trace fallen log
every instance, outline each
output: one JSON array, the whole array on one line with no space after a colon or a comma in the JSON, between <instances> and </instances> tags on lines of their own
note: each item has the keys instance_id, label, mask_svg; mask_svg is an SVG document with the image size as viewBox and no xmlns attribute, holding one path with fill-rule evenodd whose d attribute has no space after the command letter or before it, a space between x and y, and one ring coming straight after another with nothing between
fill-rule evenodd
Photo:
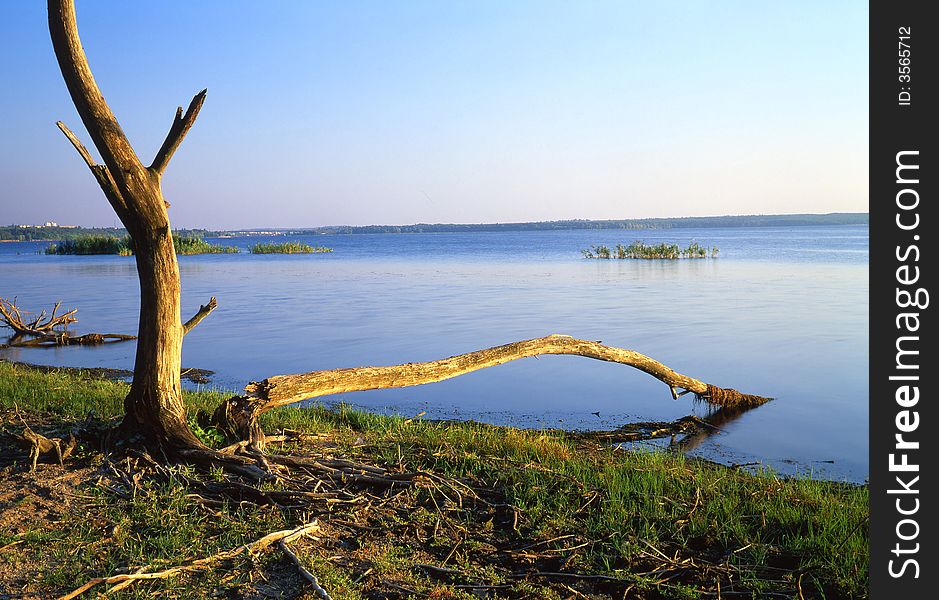
<instances>
[{"instance_id":1,"label":"fallen log","mask_svg":"<svg viewBox=\"0 0 939 600\"><path fill-rule=\"evenodd\" d=\"M326 370L301 374L274 376L259 382L252 382L245 387L245 395L231 398L218 407L213 416L214 425L234 439L247 440L258 447L263 447L264 435L257 423L258 416L269 410L308 399L349 392L414 386L441 381L522 358L543 355L575 355L631 366L652 375L668 386L674 399L689 392L704 401L719 406L758 406L770 398L742 393L734 389L718 387L679 373L659 362L636 351L608 346L598 342L581 340L565 335L550 335L545 337L521 341L429 362L377 367L366 367Z\"/></svg>"},{"instance_id":2,"label":"fallen log","mask_svg":"<svg viewBox=\"0 0 939 600\"><path fill-rule=\"evenodd\" d=\"M39 334L32 334L28 337L24 335L15 335L4 345L0 345L0 348L5 347L51 347L75 345L98 345L136 339L136 336L123 334L109 334L91 333L77 336L73 336L66 332L61 333Z\"/></svg>"}]
</instances>

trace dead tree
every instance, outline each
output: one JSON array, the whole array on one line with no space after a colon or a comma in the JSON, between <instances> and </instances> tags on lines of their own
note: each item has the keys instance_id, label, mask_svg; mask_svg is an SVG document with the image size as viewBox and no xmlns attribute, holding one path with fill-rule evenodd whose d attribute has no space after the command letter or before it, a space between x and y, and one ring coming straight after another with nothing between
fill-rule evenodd
<instances>
[{"instance_id":1,"label":"dead tree","mask_svg":"<svg viewBox=\"0 0 939 600\"><path fill-rule=\"evenodd\" d=\"M179 108L164 142L149 167L141 162L107 104L92 74L78 34L74 0L48 0L49 28L55 54L66 85L79 115L103 162L97 165L90 153L63 122L57 124L90 169L112 207L133 240L141 295L134 375L130 391L124 402L125 414L120 430L126 437L140 436L148 442L169 449L204 448L187 425L180 384L181 346L184 333L180 307L180 277L167 208L161 189L161 180L170 160L196 119L205 98L206 90L196 94L185 113Z\"/></svg>"},{"instance_id":2,"label":"dead tree","mask_svg":"<svg viewBox=\"0 0 939 600\"><path fill-rule=\"evenodd\" d=\"M221 427L248 442L238 447L249 450L247 457L212 451L201 444L188 427L180 386L180 358L183 335L214 307L214 303L201 308L198 315L184 325L180 317L180 279L167 208L159 182L171 158L193 124L205 99L205 90L196 95L185 112L179 108L166 139L150 166L142 165L94 80L78 36L73 0L48 0L50 30L56 57L75 106L104 163L96 164L87 149L63 123L58 124L90 169L133 240L141 294L139 331L133 381L124 405L125 415L117 438L139 438L147 444L158 446L164 455L197 463L221 466L240 474L269 478L272 464L315 467L292 457L270 457L270 462L259 453L264 440L256 419L265 411L309 398L350 391L411 386L439 381L516 359L544 354L570 354L629 365L651 374L669 385L674 397L689 391L715 404L758 403L765 399L719 388L675 372L659 362L636 352L557 335L509 344L428 363L416 363L385 367L366 367L275 377L247 386L247 396L234 398L221 405L214 416Z\"/></svg>"}]
</instances>

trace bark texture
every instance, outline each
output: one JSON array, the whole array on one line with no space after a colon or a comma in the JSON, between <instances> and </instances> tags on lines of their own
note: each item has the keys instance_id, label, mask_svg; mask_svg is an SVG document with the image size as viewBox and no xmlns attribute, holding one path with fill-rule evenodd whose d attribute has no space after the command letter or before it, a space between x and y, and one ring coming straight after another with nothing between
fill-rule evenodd
<instances>
[{"instance_id":1,"label":"bark texture","mask_svg":"<svg viewBox=\"0 0 939 600\"><path fill-rule=\"evenodd\" d=\"M57 124L91 170L111 205L133 240L141 294L138 337L133 382L125 403L125 417L121 428L126 435L138 435L166 448L202 447L187 425L180 384L180 367L183 330L180 314L180 279L167 208L161 189L161 177L170 159L194 121L205 97L205 90L196 95L185 114L179 108L168 135L151 166L144 166L127 139L118 121L108 106L93 76L79 38L73 0L48 0L49 29L57 61L76 109L104 164L96 164L91 154L64 123Z\"/></svg>"},{"instance_id":2,"label":"bark texture","mask_svg":"<svg viewBox=\"0 0 939 600\"><path fill-rule=\"evenodd\" d=\"M214 416L214 423L233 437L250 441L256 445L262 445L264 438L256 419L264 412L307 399L348 392L405 387L437 382L518 359L543 355L574 355L631 366L649 374L668 385L674 398L689 392L706 401L722 406L754 406L767 402L767 398L741 393L732 389L715 386L677 372L657 361L636 351L603 345L599 342L580 340L566 335L550 335L545 337L516 342L434 361L390 366L327 370L300 374L276 376L245 386L246 395L229 399L218 408Z\"/></svg>"}]
</instances>

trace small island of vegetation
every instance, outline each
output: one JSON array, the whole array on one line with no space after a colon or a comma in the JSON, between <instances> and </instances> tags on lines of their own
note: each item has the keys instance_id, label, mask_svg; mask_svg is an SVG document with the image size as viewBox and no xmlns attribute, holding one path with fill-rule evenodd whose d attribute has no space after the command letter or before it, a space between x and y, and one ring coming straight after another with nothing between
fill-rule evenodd
<instances>
[{"instance_id":1,"label":"small island of vegetation","mask_svg":"<svg viewBox=\"0 0 939 600\"><path fill-rule=\"evenodd\" d=\"M88 235L52 244L45 249L45 254L52 255L101 255L108 254L124 256L130 256L134 254L133 242L129 236L119 237L108 235ZM173 237L175 250L178 255L213 254L239 253L238 247L233 246L222 246L210 243L195 235L180 235L174 232Z\"/></svg>"},{"instance_id":2,"label":"small island of vegetation","mask_svg":"<svg viewBox=\"0 0 939 600\"><path fill-rule=\"evenodd\" d=\"M300 254L323 253L329 253L334 251L330 248L319 246L314 247L304 243L296 242L285 242L281 243L257 243L248 249L253 254Z\"/></svg>"},{"instance_id":3,"label":"small island of vegetation","mask_svg":"<svg viewBox=\"0 0 939 600\"><path fill-rule=\"evenodd\" d=\"M49 245L44 252L48 255L95 255L114 254L124 256L129 256L133 253L129 243L129 237L126 236L122 238L108 235L89 235L84 237L69 239Z\"/></svg>"},{"instance_id":4,"label":"small island of vegetation","mask_svg":"<svg viewBox=\"0 0 939 600\"><path fill-rule=\"evenodd\" d=\"M693 241L686 247L682 248L677 244L662 243L655 245L648 245L641 241L635 241L628 245L618 244L613 248L603 245L598 245L581 251L586 259L662 259L671 260L683 258L716 258L719 251L717 247L705 247Z\"/></svg>"}]
</instances>

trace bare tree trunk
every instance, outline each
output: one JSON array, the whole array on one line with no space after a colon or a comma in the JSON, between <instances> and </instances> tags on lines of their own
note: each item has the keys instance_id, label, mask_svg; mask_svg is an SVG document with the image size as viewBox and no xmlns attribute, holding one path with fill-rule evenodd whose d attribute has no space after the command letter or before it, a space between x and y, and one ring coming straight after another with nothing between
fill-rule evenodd
<instances>
[{"instance_id":1,"label":"bare tree trunk","mask_svg":"<svg viewBox=\"0 0 939 600\"><path fill-rule=\"evenodd\" d=\"M74 0L48 0L49 27L54 49L64 80L83 123L103 160L103 165L96 164L88 151L68 128L60 122L59 126L87 164L133 240L141 294L139 328L133 382L125 403L125 416L120 430L128 437L138 436L167 448L202 448L187 424L180 383L181 346L184 333L180 313L180 277L167 208L161 189L161 177L172 155L195 120L204 99L205 90L195 97L184 115L180 106L167 138L150 167L144 166L134 151L94 80L78 35L75 13Z\"/></svg>"},{"instance_id":2,"label":"bare tree trunk","mask_svg":"<svg viewBox=\"0 0 939 600\"><path fill-rule=\"evenodd\" d=\"M215 424L233 438L246 440L259 447L263 446L264 435L258 424L258 416L272 409L308 399L347 392L406 387L438 382L471 372L523 358L544 355L574 355L631 366L653 376L669 386L673 399L689 392L710 403L721 406L754 406L767 402L767 398L741 393L734 389L718 387L676 372L665 365L636 351L603 345L599 342L580 340L564 335L550 335L545 337L516 342L429 362L390 366L327 370L293 375L274 376L245 386L246 395L232 398L219 406L213 417Z\"/></svg>"}]
</instances>

